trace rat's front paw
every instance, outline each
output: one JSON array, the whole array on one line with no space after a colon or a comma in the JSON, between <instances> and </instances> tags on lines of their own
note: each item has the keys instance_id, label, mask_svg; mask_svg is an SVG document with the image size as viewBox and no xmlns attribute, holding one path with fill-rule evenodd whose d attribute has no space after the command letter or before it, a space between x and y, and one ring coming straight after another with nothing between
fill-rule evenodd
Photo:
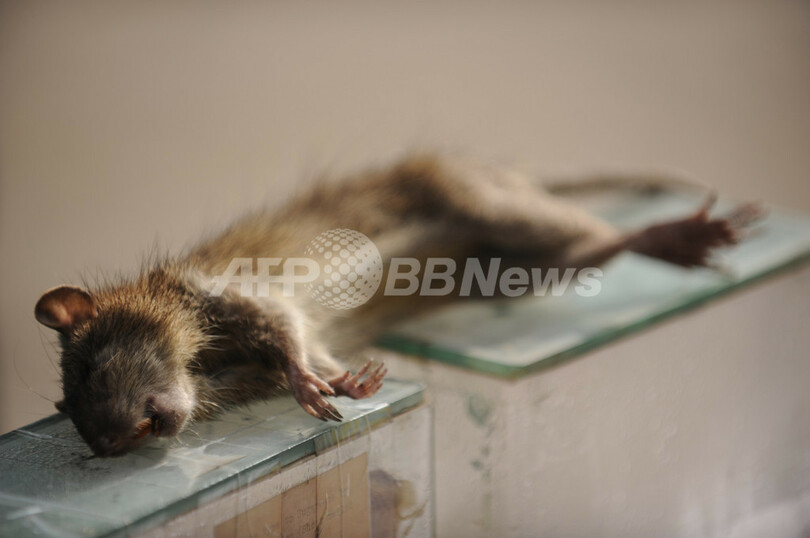
<instances>
[{"instance_id":1,"label":"rat's front paw","mask_svg":"<svg viewBox=\"0 0 810 538\"><path fill-rule=\"evenodd\" d=\"M348 371L341 376L329 382L334 389L336 395L341 395L350 397L354 399L360 399L369 397L376 393L382 385L382 380L388 371L382 363L373 370L369 371L373 362L370 361L365 364L363 368L354 375Z\"/></svg>"},{"instance_id":2,"label":"rat's front paw","mask_svg":"<svg viewBox=\"0 0 810 538\"><path fill-rule=\"evenodd\" d=\"M315 417L325 421L329 420L342 421L342 416L326 399L325 395L335 395L335 392L330 385L312 373L295 368L288 373L288 380L294 395L297 401L306 412Z\"/></svg>"}]
</instances>

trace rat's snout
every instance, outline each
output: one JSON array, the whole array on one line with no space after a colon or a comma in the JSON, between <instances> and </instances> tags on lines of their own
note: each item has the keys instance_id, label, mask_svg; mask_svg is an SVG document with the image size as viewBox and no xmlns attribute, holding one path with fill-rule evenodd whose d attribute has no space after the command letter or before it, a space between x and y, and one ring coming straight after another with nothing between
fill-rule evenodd
<instances>
[{"instance_id":1,"label":"rat's snout","mask_svg":"<svg viewBox=\"0 0 810 538\"><path fill-rule=\"evenodd\" d=\"M97 432L91 436L84 436L95 455L99 457L114 457L121 456L148 442L147 436L152 433L156 433L155 426L156 422L154 418L146 418L134 426L119 424L115 426L107 426L102 433Z\"/></svg>"},{"instance_id":2,"label":"rat's snout","mask_svg":"<svg viewBox=\"0 0 810 538\"><path fill-rule=\"evenodd\" d=\"M114 457L121 456L126 453L129 447L129 443L128 440L121 438L117 438L104 435L99 437L91 444L91 448L96 456L103 457Z\"/></svg>"},{"instance_id":3,"label":"rat's snout","mask_svg":"<svg viewBox=\"0 0 810 538\"><path fill-rule=\"evenodd\" d=\"M170 394L163 393L147 396L146 403L130 409L127 413L110 413L108 409L116 409L115 405L105 404L102 412L94 415L94 419L89 421L74 421L78 431L97 457L114 457L121 456L149 442L152 437L173 437L180 432L190 416L190 411L179 406L176 398L172 398Z\"/></svg>"},{"instance_id":4,"label":"rat's snout","mask_svg":"<svg viewBox=\"0 0 810 538\"><path fill-rule=\"evenodd\" d=\"M98 391L88 394L66 394L66 399L72 404L66 409L80 435L98 457L114 457L123 455L148 443L155 438L168 438L176 436L192 417L195 402L193 392L181 383L156 387L144 392L121 390L116 378L106 371L106 377L99 375L96 380Z\"/></svg>"}]
</instances>

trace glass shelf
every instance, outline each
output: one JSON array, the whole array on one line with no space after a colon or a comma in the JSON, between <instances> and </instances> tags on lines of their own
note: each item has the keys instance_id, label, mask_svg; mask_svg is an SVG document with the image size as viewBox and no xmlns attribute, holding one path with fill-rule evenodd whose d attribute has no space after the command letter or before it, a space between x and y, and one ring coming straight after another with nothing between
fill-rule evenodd
<instances>
[{"instance_id":1,"label":"glass shelf","mask_svg":"<svg viewBox=\"0 0 810 538\"><path fill-rule=\"evenodd\" d=\"M105 459L95 458L65 416L55 415L0 437L0 536L65 535L102 536L134 533L159 524L285 466L345 441L421 403L424 389L418 384L387 380L379 392L371 398L357 401L341 398L334 403L344 417L343 423L325 423L306 414L291 397L284 397L227 413L216 420L197 423L168 444L153 443L119 458Z\"/></svg>"},{"instance_id":2,"label":"glass shelf","mask_svg":"<svg viewBox=\"0 0 810 538\"><path fill-rule=\"evenodd\" d=\"M810 260L810 218L786 210L771 209L766 219L756 226L756 233L737 247L720 252L718 258L728 270L728 275L706 269L686 270L633 254L622 254L604 268L601 293L592 297L580 297L573 293L555 296L502 299L454 305L398 325L377 343L384 348L506 378L516 378L573 358L616 339L640 330L782 271L800 266ZM699 196L681 193L661 193L613 199L594 208L596 212L623 229L636 229L647 224L691 214L702 203ZM731 205L728 201L718 204L717 214L730 210Z\"/></svg>"}]
</instances>

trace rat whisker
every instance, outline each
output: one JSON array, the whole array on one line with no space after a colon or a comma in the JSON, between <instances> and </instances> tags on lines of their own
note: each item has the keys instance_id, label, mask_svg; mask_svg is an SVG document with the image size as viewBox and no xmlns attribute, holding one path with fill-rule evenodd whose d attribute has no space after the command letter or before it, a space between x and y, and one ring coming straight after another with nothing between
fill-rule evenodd
<instances>
[{"instance_id":1,"label":"rat whisker","mask_svg":"<svg viewBox=\"0 0 810 538\"><path fill-rule=\"evenodd\" d=\"M57 376L61 378L61 373L55 362L51 353L53 349L53 344L45 340L43 331L39 329L38 333L42 347L49 362L52 368L57 375Z\"/></svg>"},{"instance_id":2,"label":"rat whisker","mask_svg":"<svg viewBox=\"0 0 810 538\"><path fill-rule=\"evenodd\" d=\"M15 345L15 349L12 353L12 363L16 374L19 381L23 383L28 390L32 393L51 403L51 404L55 404L55 400L53 400L45 396L31 387L30 384L25 381L18 367L17 360L17 348Z\"/></svg>"}]
</instances>

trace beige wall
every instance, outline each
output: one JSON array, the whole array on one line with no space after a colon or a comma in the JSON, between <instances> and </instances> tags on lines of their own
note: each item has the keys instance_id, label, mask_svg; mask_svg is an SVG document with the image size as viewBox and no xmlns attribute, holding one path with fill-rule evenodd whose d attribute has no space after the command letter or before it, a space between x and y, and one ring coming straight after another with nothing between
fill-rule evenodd
<instances>
[{"instance_id":1,"label":"beige wall","mask_svg":"<svg viewBox=\"0 0 810 538\"><path fill-rule=\"evenodd\" d=\"M810 9L808 2L661 2L439 3L254 2L137 3L5 1L0 8L0 432L48 415L58 392L53 335L37 326L31 310L44 288L104 272L131 271L150 246L178 249L251 207L278 203L295 191L297 180L317 172L380 161L414 146L459 149L542 168L659 167L683 169L730 194L810 211Z\"/></svg>"}]
</instances>

